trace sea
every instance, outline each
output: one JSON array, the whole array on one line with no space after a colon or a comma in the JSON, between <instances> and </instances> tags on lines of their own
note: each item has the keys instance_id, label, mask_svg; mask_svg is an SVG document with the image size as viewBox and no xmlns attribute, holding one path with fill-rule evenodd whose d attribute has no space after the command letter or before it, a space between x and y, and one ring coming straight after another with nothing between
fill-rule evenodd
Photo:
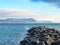
<instances>
[{"instance_id":1,"label":"sea","mask_svg":"<svg viewBox=\"0 0 60 45\"><path fill-rule=\"evenodd\" d=\"M30 23L32 24L28 23L29 24L23 23L18 24L20 23L18 23L14 24L16 23L12 24L14 23L9 24L5 23L1 24L3 23L0 23L0 45L20 45L20 41L24 39L24 37L26 37L27 30L34 26L36 27L37 26L45 26L51 28L53 28L60 31L60 23Z\"/></svg>"}]
</instances>

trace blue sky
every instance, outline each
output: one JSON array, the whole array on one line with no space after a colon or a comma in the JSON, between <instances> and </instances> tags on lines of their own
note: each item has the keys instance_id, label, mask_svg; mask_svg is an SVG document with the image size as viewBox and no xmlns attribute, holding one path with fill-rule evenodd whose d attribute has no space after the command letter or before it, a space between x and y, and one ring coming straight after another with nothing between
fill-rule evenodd
<instances>
[{"instance_id":1,"label":"blue sky","mask_svg":"<svg viewBox=\"0 0 60 45\"><path fill-rule=\"evenodd\" d=\"M52 3L41 1L36 2L36 0L34 3L34 0L33 1L29 0L0 0L0 18L3 18L14 17L18 18L23 17L32 17L36 19L37 20L51 20L55 22L60 22L60 10L59 6L55 5L57 4L53 2L54 3ZM58 3L58 2L57 1L57 3ZM15 13L16 13L16 14L15 15Z\"/></svg>"}]
</instances>

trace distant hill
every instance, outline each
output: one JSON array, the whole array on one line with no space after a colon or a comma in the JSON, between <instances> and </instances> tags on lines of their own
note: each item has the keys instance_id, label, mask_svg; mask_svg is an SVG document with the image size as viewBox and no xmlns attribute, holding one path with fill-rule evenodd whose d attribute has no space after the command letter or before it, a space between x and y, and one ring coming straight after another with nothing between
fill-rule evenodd
<instances>
[{"instance_id":1,"label":"distant hill","mask_svg":"<svg viewBox=\"0 0 60 45\"><path fill-rule=\"evenodd\" d=\"M2 20L4 19L0 20L0 23L54 23L52 21L46 20L42 21L38 21L32 18L23 18L19 19L13 18L8 18L4 20Z\"/></svg>"},{"instance_id":2,"label":"distant hill","mask_svg":"<svg viewBox=\"0 0 60 45\"><path fill-rule=\"evenodd\" d=\"M38 21L38 23L54 23L51 21L45 20L43 21Z\"/></svg>"},{"instance_id":3,"label":"distant hill","mask_svg":"<svg viewBox=\"0 0 60 45\"><path fill-rule=\"evenodd\" d=\"M8 18L4 20L0 20L0 23L35 23L36 21L32 18L26 18L18 19L12 18Z\"/></svg>"}]
</instances>

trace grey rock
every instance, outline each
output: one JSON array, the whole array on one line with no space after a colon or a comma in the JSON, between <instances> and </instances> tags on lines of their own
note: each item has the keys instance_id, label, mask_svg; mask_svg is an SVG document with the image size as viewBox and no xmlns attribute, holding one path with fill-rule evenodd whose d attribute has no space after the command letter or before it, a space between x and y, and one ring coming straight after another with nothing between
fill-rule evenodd
<instances>
[{"instance_id":1,"label":"grey rock","mask_svg":"<svg viewBox=\"0 0 60 45\"><path fill-rule=\"evenodd\" d=\"M37 27L32 27L31 29L27 30L27 37L25 37L21 42L20 40L20 45L57 45L55 44L60 45L60 31L53 29L48 28L48 27L43 26L39 26Z\"/></svg>"}]
</instances>

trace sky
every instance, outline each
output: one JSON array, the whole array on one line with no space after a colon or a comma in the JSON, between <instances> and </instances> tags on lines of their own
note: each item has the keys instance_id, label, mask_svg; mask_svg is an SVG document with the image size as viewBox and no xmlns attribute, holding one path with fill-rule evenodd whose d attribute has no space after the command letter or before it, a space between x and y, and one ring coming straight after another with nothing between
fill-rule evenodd
<instances>
[{"instance_id":1,"label":"sky","mask_svg":"<svg viewBox=\"0 0 60 45\"><path fill-rule=\"evenodd\" d=\"M7 18L26 18L24 17L29 18L33 18L40 21L43 20L50 20L54 22L60 22L60 0L0 0L0 19L4 18L2 19Z\"/></svg>"}]
</instances>

